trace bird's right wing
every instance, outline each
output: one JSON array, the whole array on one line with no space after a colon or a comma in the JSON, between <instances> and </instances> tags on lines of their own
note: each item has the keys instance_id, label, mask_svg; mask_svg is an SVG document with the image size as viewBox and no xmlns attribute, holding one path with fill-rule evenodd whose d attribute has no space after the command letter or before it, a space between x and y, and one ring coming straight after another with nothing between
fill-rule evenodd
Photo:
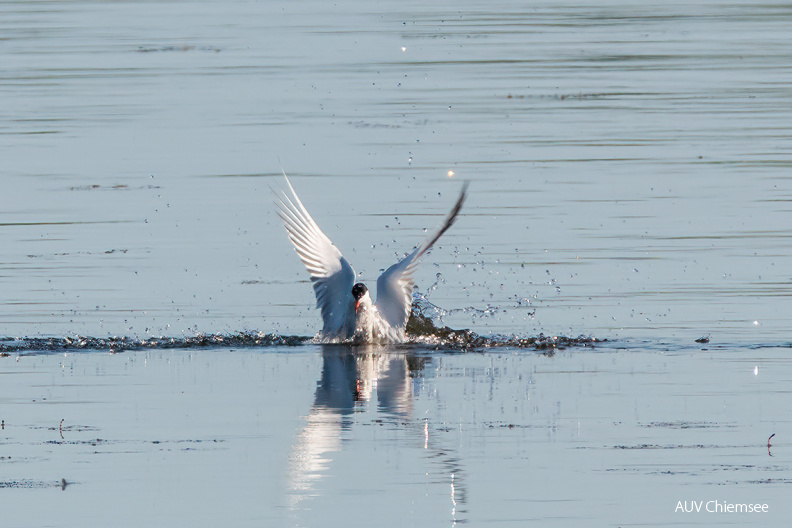
<instances>
[{"instance_id":1,"label":"bird's right wing","mask_svg":"<svg viewBox=\"0 0 792 528\"><path fill-rule=\"evenodd\" d=\"M324 324L322 335L323 339L346 338L345 334L354 330L348 328L350 324L354 327L354 300L351 291L355 281L355 272L351 266L338 249L321 230L301 202L288 179L284 174L288 188L275 193L278 199L276 203L279 209L278 213L283 221L289 237L297 253L311 276L317 301L317 306L321 311Z\"/></svg>"}]
</instances>

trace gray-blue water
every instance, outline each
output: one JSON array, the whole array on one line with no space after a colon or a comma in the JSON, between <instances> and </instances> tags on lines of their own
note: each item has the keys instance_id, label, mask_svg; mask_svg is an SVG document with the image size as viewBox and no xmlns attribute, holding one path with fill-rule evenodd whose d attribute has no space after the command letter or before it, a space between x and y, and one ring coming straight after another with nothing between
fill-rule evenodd
<instances>
[{"instance_id":1,"label":"gray-blue water","mask_svg":"<svg viewBox=\"0 0 792 528\"><path fill-rule=\"evenodd\" d=\"M16 351L0 360L0 464L5 526L212 525L224 520L236 526L341 524L428 525L466 521L473 525L650 524L770 525L789 516L789 328L792 285L792 46L792 8L785 2L713 2L646 4L642 2L258 2L209 0L146 2L2 2L0 15L0 337L190 337L200 333L257 332L311 336L321 327L309 281L275 214L270 192L284 167L316 221L369 283L441 221L464 180L471 180L470 197L460 218L415 273L419 290L442 309L442 323L484 334L593 336L609 343L546 355L524 348L451 354L421 347L331 358L318 346L73 352ZM768 501L770 514L674 514L677 500ZM342 400L322 403L326 371L342 365Z\"/></svg>"},{"instance_id":2,"label":"gray-blue water","mask_svg":"<svg viewBox=\"0 0 792 528\"><path fill-rule=\"evenodd\" d=\"M262 526L501 526L644 525L783 526L788 518L792 462L790 450L789 349L660 352L643 348L561 351L551 356L522 351L446 354L417 349L393 350L306 346L272 349L159 350L113 354L96 352L20 356L3 359L0 392L4 427L0 433L0 487L4 526ZM768 513L676 513L678 501L768 504Z\"/></svg>"}]
</instances>

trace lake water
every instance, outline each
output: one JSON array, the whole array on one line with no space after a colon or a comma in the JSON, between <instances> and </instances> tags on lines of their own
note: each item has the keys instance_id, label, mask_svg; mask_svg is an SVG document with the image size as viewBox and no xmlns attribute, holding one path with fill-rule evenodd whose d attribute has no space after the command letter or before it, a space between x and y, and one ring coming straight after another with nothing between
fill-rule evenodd
<instances>
[{"instance_id":1,"label":"lake water","mask_svg":"<svg viewBox=\"0 0 792 528\"><path fill-rule=\"evenodd\" d=\"M783 526L788 518L792 468L788 348L660 351L643 347L574 349L550 355L511 350L449 354L423 349L384 350L312 345L292 348L186 350L178 349L120 353L80 353L28 355L3 359L1 392L4 427L0 434L0 495L4 501L3 526L217 526L368 526L500 526L643 525ZM677 513L678 501L768 504L768 513Z\"/></svg>"},{"instance_id":2,"label":"lake water","mask_svg":"<svg viewBox=\"0 0 792 528\"><path fill-rule=\"evenodd\" d=\"M233 525L385 524L568 525L591 519L602 525L669 524L770 524L789 517L789 328L792 287L792 49L789 45L792 10L788 3L707 1L653 6L640 2L263 2L142 2L2 2L0 10L0 331L10 355L0 358L1 489L8 526L215 525L221 518ZM470 180L470 197L458 221L419 267L415 280L443 323L483 334L592 336L607 342L551 353L517 348L464 352L428 347L341 353L316 346L221 346L80 351L13 347L40 337L121 336L135 340L244 332L312 336L321 326L309 282L275 214L270 187L280 185L282 167L319 224L368 283L433 228L453 204L462 180ZM674 514L677 500L761 501L770 504L769 514Z\"/></svg>"}]
</instances>

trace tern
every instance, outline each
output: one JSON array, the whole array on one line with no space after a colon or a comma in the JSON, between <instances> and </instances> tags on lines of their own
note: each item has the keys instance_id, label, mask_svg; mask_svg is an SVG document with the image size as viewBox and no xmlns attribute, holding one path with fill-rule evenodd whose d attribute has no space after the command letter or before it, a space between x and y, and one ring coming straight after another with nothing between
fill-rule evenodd
<instances>
[{"instance_id":1,"label":"tern","mask_svg":"<svg viewBox=\"0 0 792 528\"><path fill-rule=\"evenodd\" d=\"M297 195L291 183L284 174L287 188L276 192L278 212L296 252L310 275L317 301L317 308L321 311L323 326L319 339L323 342L384 343L399 343L405 341L405 331L412 307L413 273L420 259L454 223L466 198L468 182L464 183L457 201L438 229L409 254L385 270L377 280L377 299L373 302L366 285L356 281L355 271L339 250L318 226Z\"/></svg>"}]
</instances>

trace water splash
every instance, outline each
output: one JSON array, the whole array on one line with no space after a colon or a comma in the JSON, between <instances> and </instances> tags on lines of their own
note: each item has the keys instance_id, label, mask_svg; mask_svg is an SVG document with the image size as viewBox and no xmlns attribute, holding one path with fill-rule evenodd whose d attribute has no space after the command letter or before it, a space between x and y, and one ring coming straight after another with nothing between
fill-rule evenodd
<instances>
[{"instance_id":1,"label":"water splash","mask_svg":"<svg viewBox=\"0 0 792 528\"><path fill-rule=\"evenodd\" d=\"M314 338L303 336L269 334L250 332L241 332L234 334L200 334L188 337L151 337L147 338L125 337L39 337L5 338L0 339L0 355L6 356L11 353L34 352L83 351L109 351L113 353L128 351L150 349L167 349L222 348L233 347L237 348L279 346L296 346L312 342Z\"/></svg>"},{"instance_id":2,"label":"water splash","mask_svg":"<svg viewBox=\"0 0 792 528\"><path fill-rule=\"evenodd\" d=\"M86 336L68 337L38 337L0 338L0 357L7 357L12 354L26 354L80 351L108 351L112 353L152 349L247 348L257 347L298 346L318 343L315 337L246 331L232 334L199 334L187 337L90 337ZM407 345L426 346L441 350L462 351L500 347L550 349L574 346L590 346L605 340L586 336L572 337L539 335L534 337L511 335L482 336L468 329L453 329L438 322L445 315L459 311L475 311L485 317L494 312L496 308L488 306L484 309L467 308L451 311L442 309L427 300L424 295L415 294L411 316L407 324Z\"/></svg>"},{"instance_id":3,"label":"water splash","mask_svg":"<svg viewBox=\"0 0 792 528\"><path fill-rule=\"evenodd\" d=\"M587 336L570 337L562 336L546 336L541 333L537 336L500 335L488 336L483 336L467 329L458 330L452 329L447 326L437 326L431 314L442 315L451 313L433 304L421 295L415 295L412 307L412 312L407 324L408 343L433 346L439 348L460 350L494 348L499 347L546 349L551 349L575 346L591 346L606 340ZM485 310L478 310L486 315L493 308L488 306Z\"/></svg>"},{"instance_id":4,"label":"water splash","mask_svg":"<svg viewBox=\"0 0 792 528\"><path fill-rule=\"evenodd\" d=\"M12 354L32 355L37 353L107 351L111 353L120 353L128 351L178 349L226 348L243 348L287 346L299 346L319 343L314 337L306 336L252 333L243 332L235 334L202 334L191 337L155 337L147 338L125 337L36 337L0 338L0 357L8 357ZM448 327L435 325L432 319L419 313L413 313L408 323L406 345L429 346L436 350L459 351L505 347L518 348L551 349L578 346L591 346L606 340L585 336L574 337L558 336L527 336L505 335L483 336L467 329L456 330Z\"/></svg>"}]
</instances>

